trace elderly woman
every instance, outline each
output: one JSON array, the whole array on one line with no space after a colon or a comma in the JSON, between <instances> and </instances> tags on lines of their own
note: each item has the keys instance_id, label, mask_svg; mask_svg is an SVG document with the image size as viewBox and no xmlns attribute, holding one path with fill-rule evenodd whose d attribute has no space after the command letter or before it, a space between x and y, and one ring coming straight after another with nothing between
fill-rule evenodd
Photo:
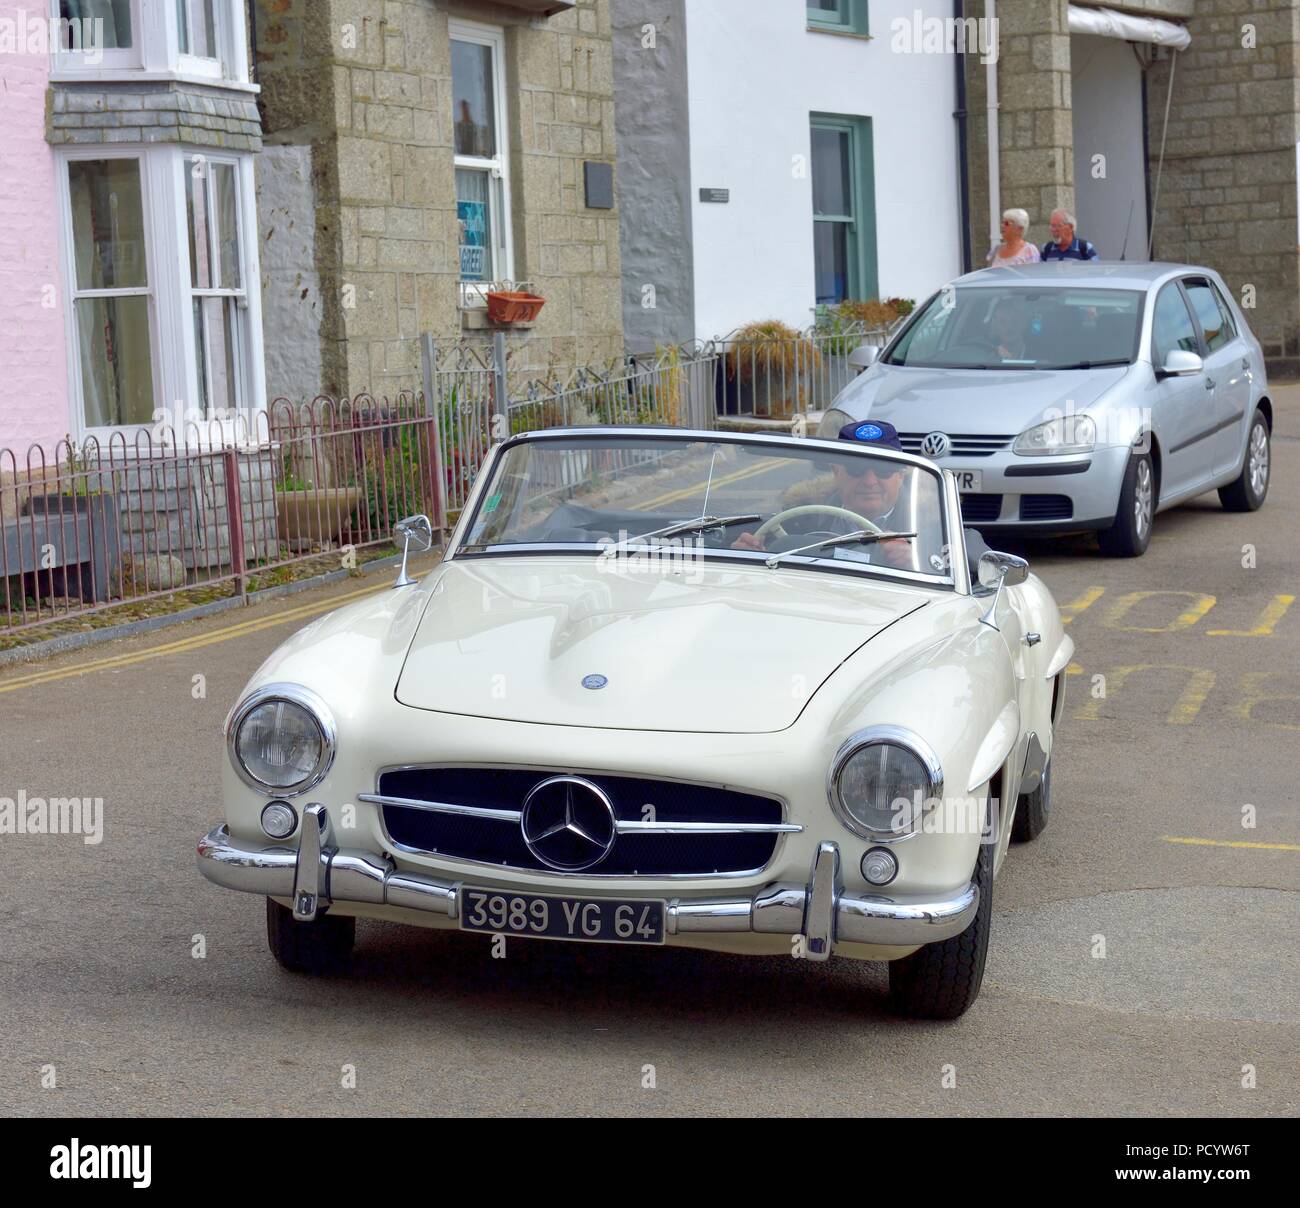
<instances>
[{"instance_id":1,"label":"elderly woman","mask_svg":"<svg viewBox=\"0 0 1300 1208\"><path fill-rule=\"evenodd\" d=\"M1001 224L1002 241L990 250L986 261L990 267L1009 266L1039 261L1041 257L1036 246L1024 238L1029 224L1029 217L1025 209L1011 208L1003 212Z\"/></svg>"}]
</instances>

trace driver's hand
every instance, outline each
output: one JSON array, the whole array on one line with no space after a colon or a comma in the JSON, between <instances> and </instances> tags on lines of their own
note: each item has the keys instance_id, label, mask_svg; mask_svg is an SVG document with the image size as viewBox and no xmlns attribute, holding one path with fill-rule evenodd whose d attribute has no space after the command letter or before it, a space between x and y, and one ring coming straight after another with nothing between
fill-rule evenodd
<instances>
[{"instance_id":1,"label":"driver's hand","mask_svg":"<svg viewBox=\"0 0 1300 1208\"><path fill-rule=\"evenodd\" d=\"M766 548L764 542L753 533L742 533L731 543L731 548L738 549L765 552Z\"/></svg>"},{"instance_id":2,"label":"driver's hand","mask_svg":"<svg viewBox=\"0 0 1300 1208\"><path fill-rule=\"evenodd\" d=\"M885 563L897 569L910 569L912 564L910 545L908 540L902 539L897 539L878 543L877 548L882 552Z\"/></svg>"}]
</instances>

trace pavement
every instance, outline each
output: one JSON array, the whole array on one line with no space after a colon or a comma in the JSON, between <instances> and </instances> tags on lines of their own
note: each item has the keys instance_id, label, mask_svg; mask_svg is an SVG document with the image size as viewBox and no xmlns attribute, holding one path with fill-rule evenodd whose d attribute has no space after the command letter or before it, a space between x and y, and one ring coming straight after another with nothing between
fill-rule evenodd
<instances>
[{"instance_id":1,"label":"pavement","mask_svg":"<svg viewBox=\"0 0 1300 1208\"><path fill-rule=\"evenodd\" d=\"M1142 560L1108 560L1083 538L1018 546L1054 591L1078 648L1053 770L1053 815L1042 838L1014 849L995 890L993 940L983 994L965 1018L947 1025L901 1021L887 1013L885 966L732 957L700 952L510 942L505 960L492 959L490 940L363 921L351 972L321 981L283 973L266 952L262 900L212 887L194 870L194 841L218 819L223 717L250 673L294 629L352 596L387 588L386 580L357 580L0 673L0 795L103 798L103 842L72 835L0 835L0 1112L6 1115L368 1115L589 1114L1290 1116L1300 1107L1300 551L1300 387L1278 388L1273 480L1267 505L1253 516L1223 512L1214 494L1158 517L1152 547Z\"/></svg>"}]
</instances>

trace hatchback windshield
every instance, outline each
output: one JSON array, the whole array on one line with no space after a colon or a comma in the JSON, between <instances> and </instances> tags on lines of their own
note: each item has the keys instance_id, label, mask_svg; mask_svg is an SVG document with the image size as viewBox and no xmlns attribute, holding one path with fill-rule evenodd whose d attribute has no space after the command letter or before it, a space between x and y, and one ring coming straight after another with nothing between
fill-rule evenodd
<instances>
[{"instance_id":1,"label":"hatchback windshield","mask_svg":"<svg viewBox=\"0 0 1300 1208\"><path fill-rule=\"evenodd\" d=\"M1135 290L1016 286L996 287L962 287L936 295L884 359L886 363L914 367L986 369L1078 369L1131 363L1136 355L1143 294Z\"/></svg>"},{"instance_id":2,"label":"hatchback windshield","mask_svg":"<svg viewBox=\"0 0 1300 1208\"><path fill-rule=\"evenodd\" d=\"M462 549L471 554L506 548L588 548L591 553L640 555L674 546L695 556L769 560L780 554L779 564L908 572L934 578L948 578L941 478L937 471L853 448L823 450L789 438L770 442L595 434L524 441L505 450L482 494Z\"/></svg>"}]
</instances>

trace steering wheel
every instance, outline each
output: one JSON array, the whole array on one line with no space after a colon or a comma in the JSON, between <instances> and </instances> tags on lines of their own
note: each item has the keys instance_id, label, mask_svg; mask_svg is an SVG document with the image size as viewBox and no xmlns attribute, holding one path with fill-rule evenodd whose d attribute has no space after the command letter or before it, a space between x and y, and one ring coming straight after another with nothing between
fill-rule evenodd
<instances>
[{"instance_id":1,"label":"steering wheel","mask_svg":"<svg viewBox=\"0 0 1300 1208\"><path fill-rule=\"evenodd\" d=\"M755 531L754 536L761 541L772 535L782 539L788 535L781 522L802 516L815 514L832 516L852 523L855 529L864 529L873 533L884 532L878 526L860 515L842 507L819 504L810 504L788 508L772 516Z\"/></svg>"}]
</instances>

